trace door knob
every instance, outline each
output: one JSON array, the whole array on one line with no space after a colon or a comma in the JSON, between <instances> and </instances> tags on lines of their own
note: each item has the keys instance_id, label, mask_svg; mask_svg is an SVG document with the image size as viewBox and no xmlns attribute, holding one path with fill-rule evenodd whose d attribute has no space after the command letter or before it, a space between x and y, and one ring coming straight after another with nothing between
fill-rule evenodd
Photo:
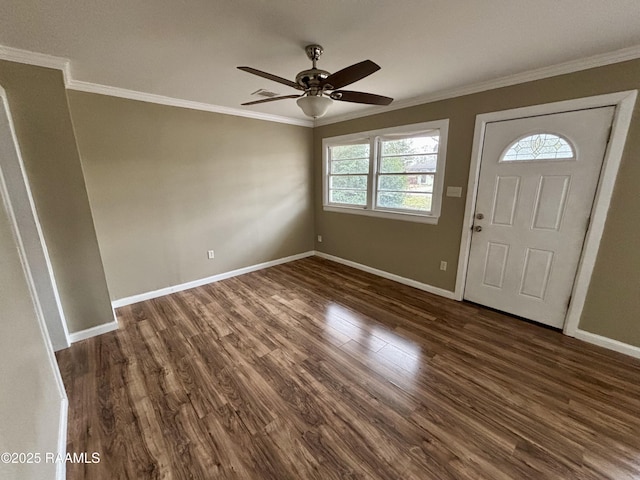
<instances>
[{"instance_id":1,"label":"door knob","mask_svg":"<svg viewBox=\"0 0 640 480\"><path fill-rule=\"evenodd\" d=\"M482 230L482 226L478 226L480 225L476 226L472 229L476 232L481 232Z\"/></svg>"},{"instance_id":2,"label":"door knob","mask_svg":"<svg viewBox=\"0 0 640 480\"><path fill-rule=\"evenodd\" d=\"M482 220L484 218L484 214L480 213L477 213L476 216L477 219Z\"/></svg>"}]
</instances>

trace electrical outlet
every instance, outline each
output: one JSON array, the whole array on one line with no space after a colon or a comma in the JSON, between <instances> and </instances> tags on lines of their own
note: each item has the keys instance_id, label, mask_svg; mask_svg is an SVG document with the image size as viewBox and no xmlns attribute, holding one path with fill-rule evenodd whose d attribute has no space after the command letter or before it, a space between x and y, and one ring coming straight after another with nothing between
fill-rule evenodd
<instances>
[{"instance_id":1,"label":"electrical outlet","mask_svg":"<svg viewBox=\"0 0 640 480\"><path fill-rule=\"evenodd\" d=\"M321 235L318 235L317 237L317 241L320 243L322 243L323 240Z\"/></svg>"},{"instance_id":2,"label":"electrical outlet","mask_svg":"<svg viewBox=\"0 0 640 480\"><path fill-rule=\"evenodd\" d=\"M214 250L208 250L207 255L208 259L212 259L216 258L214 256Z\"/></svg>"},{"instance_id":3,"label":"electrical outlet","mask_svg":"<svg viewBox=\"0 0 640 480\"><path fill-rule=\"evenodd\" d=\"M440 264L440 270L445 271L447 270L447 262L445 261L441 261Z\"/></svg>"}]
</instances>

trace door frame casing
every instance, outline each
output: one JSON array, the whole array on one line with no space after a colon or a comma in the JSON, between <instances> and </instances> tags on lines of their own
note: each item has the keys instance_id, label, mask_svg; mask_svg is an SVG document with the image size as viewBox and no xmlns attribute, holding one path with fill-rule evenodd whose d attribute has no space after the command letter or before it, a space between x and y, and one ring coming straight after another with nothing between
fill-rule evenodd
<instances>
[{"instance_id":1,"label":"door frame casing","mask_svg":"<svg viewBox=\"0 0 640 480\"><path fill-rule=\"evenodd\" d=\"M487 123L572 111L611 106L615 107L612 126L592 209L591 216L573 287L571 300L564 324L563 333L570 336L575 336L578 329L606 220L607 215L629 128L638 90L620 92L564 101L476 115L473 144L461 241L455 289L455 300L463 300L471 244L472 228L486 127Z\"/></svg>"}]
</instances>

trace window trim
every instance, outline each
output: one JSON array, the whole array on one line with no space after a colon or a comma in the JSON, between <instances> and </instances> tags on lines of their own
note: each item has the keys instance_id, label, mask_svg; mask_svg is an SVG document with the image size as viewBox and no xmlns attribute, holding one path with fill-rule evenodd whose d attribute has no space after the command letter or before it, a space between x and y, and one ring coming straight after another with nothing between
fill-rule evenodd
<instances>
[{"instance_id":1,"label":"window trim","mask_svg":"<svg viewBox=\"0 0 640 480\"><path fill-rule=\"evenodd\" d=\"M441 214L442 198L444 194L444 182L448 136L449 119L445 119L393 127L324 138L322 138L322 159L323 211L353 214L431 224L437 224ZM439 142L432 196L432 208L430 213L426 214L415 211L394 209L387 209L375 206L378 186L378 176L380 139L391 136L398 136L398 138L408 138L431 130L439 130ZM369 160L369 169L367 185L367 204L363 207L329 202L330 161L329 150L331 146L345 145L358 143L367 139L370 145Z\"/></svg>"}]
</instances>

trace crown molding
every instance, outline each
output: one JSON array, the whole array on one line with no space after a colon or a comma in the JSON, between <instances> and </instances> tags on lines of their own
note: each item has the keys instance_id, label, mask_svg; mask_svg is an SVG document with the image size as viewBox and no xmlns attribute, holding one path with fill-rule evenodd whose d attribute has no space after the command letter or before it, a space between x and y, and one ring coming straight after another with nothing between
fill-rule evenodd
<instances>
[{"instance_id":1,"label":"crown molding","mask_svg":"<svg viewBox=\"0 0 640 480\"><path fill-rule=\"evenodd\" d=\"M640 58L640 44L618 50L589 57L540 68L473 84L440 91L397 102L387 107L374 107L364 110L331 117L325 117L315 121L315 126L322 126L400 109L486 91L575 72Z\"/></svg>"},{"instance_id":2,"label":"crown molding","mask_svg":"<svg viewBox=\"0 0 640 480\"><path fill-rule=\"evenodd\" d=\"M67 84L67 89L116 97L164 105L236 116L313 128L313 121L257 112L252 112L234 108L176 98L104 85L71 79Z\"/></svg>"},{"instance_id":3,"label":"crown molding","mask_svg":"<svg viewBox=\"0 0 640 480\"><path fill-rule=\"evenodd\" d=\"M193 101L76 80L71 75L72 66L69 59L0 45L0 59L62 70L66 88L74 90L178 107L224 114L307 127L321 126L447 99L514 85L640 58L640 45L633 46L610 52L511 75L451 89L447 89L397 102L387 107L374 107L359 111L315 120L315 121L249 111L200 102Z\"/></svg>"},{"instance_id":4,"label":"crown molding","mask_svg":"<svg viewBox=\"0 0 640 480\"><path fill-rule=\"evenodd\" d=\"M66 58L49 55L0 45L0 60L5 60L20 63L50 68L62 70L65 86L71 78L71 70L70 60Z\"/></svg>"},{"instance_id":5,"label":"crown molding","mask_svg":"<svg viewBox=\"0 0 640 480\"><path fill-rule=\"evenodd\" d=\"M111 96L171 106L249 118L312 128L314 126L313 121L257 112L247 111L239 109L200 102L181 99L105 85L87 82L74 79L71 74L71 63L69 59L0 45L0 60L4 60L61 70L63 74L64 82L67 89Z\"/></svg>"}]
</instances>

